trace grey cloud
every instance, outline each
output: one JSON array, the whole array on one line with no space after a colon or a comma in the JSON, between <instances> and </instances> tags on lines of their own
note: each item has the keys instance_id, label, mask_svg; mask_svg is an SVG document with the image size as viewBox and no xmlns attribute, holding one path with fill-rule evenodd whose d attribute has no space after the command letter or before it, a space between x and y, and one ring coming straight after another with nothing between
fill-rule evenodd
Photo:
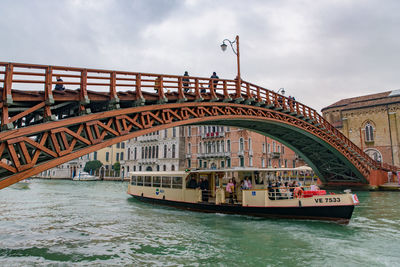
<instances>
[{"instance_id":1,"label":"grey cloud","mask_svg":"<svg viewBox=\"0 0 400 267\"><path fill-rule=\"evenodd\" d=\"M220 52L219 45L224 38L233 39L236 34L240 34L242 75L244 79L271 89L285 87L287 92L306 104L318 110L342 98L400 88L398 73L400 58L398 50L400 39L397 33L400 22L398 14L400 2L393 0L339 1L229 1L225 0L213 1L153 1L51 1L47 0L25 1L9 1L5 0L0 10L0 31L2 38L0 45L0 61L12 61L129 70L136 71L180 74L187 69L192 75L208 76L215 70L222 78L234 78L236 74L236 61L232 51Z\"/></svg>"}]
</instances>

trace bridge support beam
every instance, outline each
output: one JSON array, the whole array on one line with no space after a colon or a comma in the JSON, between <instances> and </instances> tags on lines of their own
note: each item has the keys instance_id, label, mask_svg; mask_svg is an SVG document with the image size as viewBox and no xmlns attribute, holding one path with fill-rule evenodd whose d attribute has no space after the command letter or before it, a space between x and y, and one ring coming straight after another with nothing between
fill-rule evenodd
<instances>
[{"instance_id":1,"label":"bridge support beam","mask_svg":"<svg viewBox=\"0 0 400 267\"><path fill-rule=\"evenodd\" d=\"M383 170L374 170L374 169L370 171L370 173L368 179L370 183L370 187L375 189L379 186L387 182L387 172Z\"/></svg>"}]
</instances>

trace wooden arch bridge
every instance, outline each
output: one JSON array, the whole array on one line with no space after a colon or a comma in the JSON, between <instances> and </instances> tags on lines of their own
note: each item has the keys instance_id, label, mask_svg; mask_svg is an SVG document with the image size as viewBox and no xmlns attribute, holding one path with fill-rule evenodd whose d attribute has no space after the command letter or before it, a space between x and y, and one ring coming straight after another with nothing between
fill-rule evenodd
<instances>
[{"instance_id":1,"label":"wooden arch bridge","mask_svg":"<svg viewBox=\"0 0 400 267\"><path fill-rule=\"evenodd\" d=\"M113 144L155 131L180 125L219 125L234 126L248 129L276 139L296 152L309 164L325 184L377 185L385 181L387 170L395 171L396 167L376 162L329 123L313 109L260 86L244 81L221 79L215 80L206 78L81 68L16 63L0 62L1 118L0 145L0 189L56 166ZM66 90L53 90L57 84L65 86Z\"/></svg>"}]
</instances>

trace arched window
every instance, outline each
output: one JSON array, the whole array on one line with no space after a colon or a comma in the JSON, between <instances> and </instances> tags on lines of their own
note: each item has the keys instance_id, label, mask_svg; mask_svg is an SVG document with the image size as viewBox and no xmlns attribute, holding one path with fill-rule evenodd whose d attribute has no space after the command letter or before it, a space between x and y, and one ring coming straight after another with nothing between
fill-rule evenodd
<instances>
[{"instance_id":1,"label":"arched window","mask_svg":"<svg viewBox=\"0 0 400 267\"><path fill-rule=\"evenodd\" d=\"M137 157L137 149L135 146L134 151L134 158L136 161Z\"/></svg>"},{"instance_id":2,"label":"arched window","mask_svg":"<svg viewBox=\"0 0 400 267\"><path fill-rule=\"evenodd\" d=\"M159 156L159 147L157 144L156 149L156 157L158 160ZM159 171L159 170L158 169L158 171Z\"/></svg>"},{"instance_id":3,"label":"arched window","mask_svg":"<svg viewBox=\"0 0 400 267\"><path fill-rule=\"evenodd\" d=\"M164 158L167 158L167 145L164 145Z\"/></svg>"},{"instance_id":4,"label":"arched window","mask_svg":"<svg viewBox=\"0 0 400 267\"><path fill-rule=\"evenodd\" d=\"M163 171L166 171L166 165L163 165Z\"/></svg>"},{"instance_id":5,"label":"arched window","mask_svg":"<svg viewBox=\"0 0 400 267\"><path fill-rule=\"evenodd\" d=\"M148 147L145 147L145 157L143 158L147 159L148 157Z\"/></svg>"},{"instance_id":6,"label":"arched window","mask_svg":"<svg viewBox=\"0 0 400 267\"><path fill-rule=\"evenodd\" d=\"M374 135L373 130L374 132L373 126L369 123L367 123L365 127L365 140L366 142L370 142L374 141Z\"/></svg>"},{"instance_id":7,"label":"arched window","mask_svg":"<svg viewBox=\"0 0 400 267\"><path fill-rule=\"evenodd\" d=\"M188 154L191 154L191 143L188 143Z\"/></svg>"},{"instance_id":8,"label":"arched window","mask_svg":"<svg viewBox=\"0 0 400 267\"><path fill-rule=\"evenodd\" d=\"M172 146L172 158L175 158L175 153L176 147L174 143Z\"/></svg>"},{"instance_id":9,"label":"arched window","mask_svg":"<svg viewBox=\"0 0 400 267\"><path fill-rule=\"evenodd\" d=\"M175 165L172 165L171 167L171 171L175 171Z\"/></svg>"},{"instance_id":10,"label":"arched window","mask_svg":"<svg viewBox=\"0 0 400 267\"><path fill-rule=\"evenodd\" d=\"M240 138L239 143L239 151L244 151L244 142L243 138Z\"/></svg>"},{"instance_id":11,"label":"arched window","mask_svg":"<svg viewBox=\"0 0 400 267\"><path fill-rule=\"evenodd\" d=\"M130 148L128 148L128 152L127 155L129 161L130 159L130 155L131 151L130 153Z\"/></svg>"}]
</instances>

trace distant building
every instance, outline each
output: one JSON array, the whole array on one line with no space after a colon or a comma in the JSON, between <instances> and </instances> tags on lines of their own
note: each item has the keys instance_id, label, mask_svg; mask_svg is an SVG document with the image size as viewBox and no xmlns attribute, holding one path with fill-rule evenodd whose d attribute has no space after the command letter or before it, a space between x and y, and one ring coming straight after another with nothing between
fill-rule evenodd
<instances>
[{"instance_id":1,"label":"distant building","mask_svg":"<svg viewBox=\"0 0 400 267\"><path fill-rule=\"evenodd\" d=\"M186 160L185 164L185 168L210 169L244 167L272 168L277 167L295 167L304 165L304 162L291 150L286 147L282 144L272 139L254 132L238 128L222 126L185 126L185 156Z\"/></svg>"},{"instance_id":2,"label":"distant building","mask_svg":"<svg viewBox=\"0 0 400 267\"><path fill-rule=\"evenodd\" d=\"M344 99L322 109L323 116L353 142L361 148L374 159L377 161L399 166L400 164L400 153L399 149L400 135L400 90L394 90L380 93Z\"/></svg>"},{"instance_id":3,"label":"distant building","mask_svg":"<svg viewBox=\"0 0 400 267\"><path fill-rule=\"evenodd\" d=\"M182 128L176 127L167 129L147 134L127 141L126 146L126 153L127 157L120 163L123 168L124 176L130 171L167 171L182 170L184 167L184 157L182 149L184 147L182 143L184 140L182 137Z\"/></svg>"},{"instance_id":4,"label":"distant building","mask_svg":"<svg viewBox=\"0 0 400 267\"><path fill-rule=\"evenodd\" d=\"M102 161L105 170L112 170L115 163L123 161L125 156L125 142L121 142L102 149L83 156L60 165L54 168L45 171L37 175L36 177L48 178L61 179L65 179L72 178L77 175L81 172L83 172L85 166L88 161L97 160ZM109 174L109 172L106 173Z\"/></svg>"}]
</instances>

